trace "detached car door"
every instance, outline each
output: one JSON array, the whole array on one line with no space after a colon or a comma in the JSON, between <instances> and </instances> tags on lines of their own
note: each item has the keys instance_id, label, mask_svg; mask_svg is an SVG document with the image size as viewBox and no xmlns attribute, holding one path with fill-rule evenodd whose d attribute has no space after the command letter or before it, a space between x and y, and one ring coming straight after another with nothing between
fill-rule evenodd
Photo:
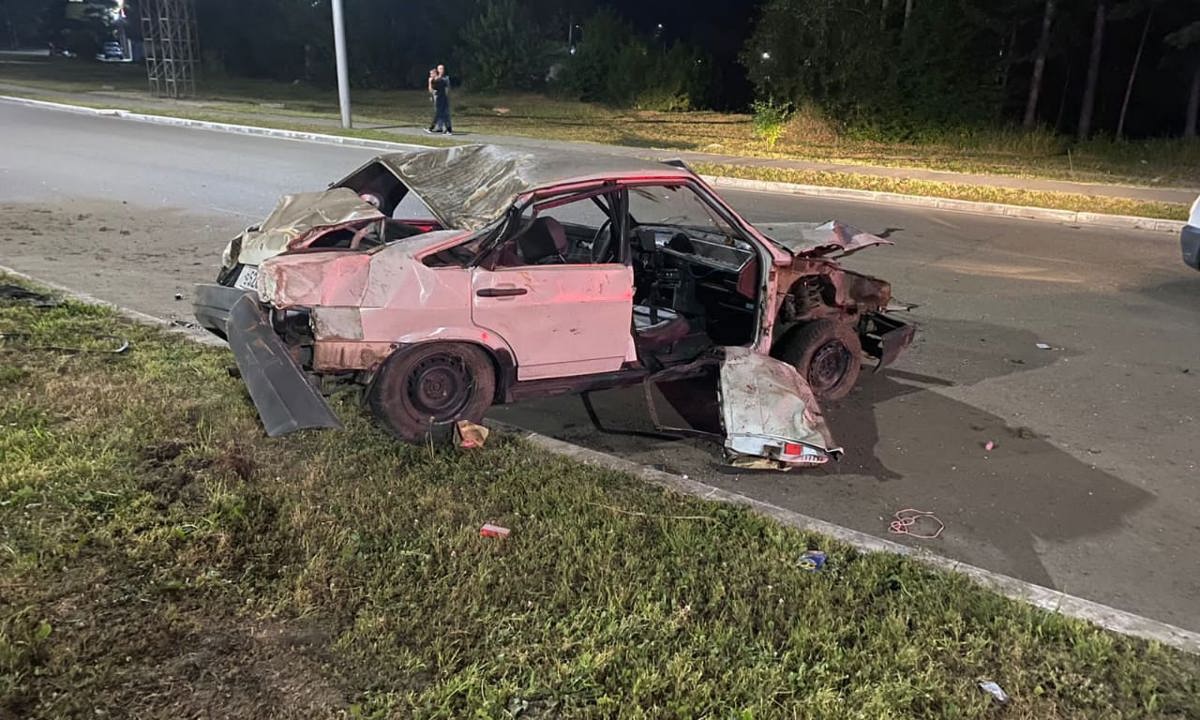
<instances>
[{"instance_id":1,"label":"detached car door","mask_svg":"<svg viewBox=\"0 0 1200 720\"><path fill-rule=\"evenodd\" d=\"M501 244L490 267L475 267L472 278L472 322L483 331L496 333L512 347L519 381L601 373L617 371L630 356L633 285L633 269L619 260L623 253L614 248L603 257L593 257L593 244L599 236L613 239L606 202L594 193L552 199L530 209L511 237Z\"/></svg>"}]
</instances>

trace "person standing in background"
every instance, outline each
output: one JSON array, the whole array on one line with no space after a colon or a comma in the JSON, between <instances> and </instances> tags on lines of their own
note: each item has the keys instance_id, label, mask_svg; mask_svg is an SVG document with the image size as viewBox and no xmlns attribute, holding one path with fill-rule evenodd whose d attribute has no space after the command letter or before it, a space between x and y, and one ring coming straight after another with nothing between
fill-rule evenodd
<instances>
[{"instance_id":1,"label":"person standing in background","mask_svg":"<svg viewBox=\"0 0 1200 720\"><path fill-rule=\"evenodd\" d=\"M449 99L449 92L451 81L444 64L439 64L436 69L436 76L431 84L434 90L435 106L435 132L441 132L448 135L452 134L452 126Z\"/></svg>"}]
</instances>

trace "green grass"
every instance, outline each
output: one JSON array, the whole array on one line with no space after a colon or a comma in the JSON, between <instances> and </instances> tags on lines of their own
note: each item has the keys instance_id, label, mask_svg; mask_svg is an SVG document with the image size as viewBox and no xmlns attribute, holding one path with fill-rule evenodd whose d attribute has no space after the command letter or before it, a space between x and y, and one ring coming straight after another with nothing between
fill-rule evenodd
<instances>
[{"instance_id":1,"label":"green grass","mask_svg":"<svg viewBox=\"0 0 1200 720\"><path fill-rule=\"evenodd\" d=\"M1155 202L1068 193L1037 191L1011 188L926 181L908 178L895 178L855 174L708 163L692 164L692 169L701 174L828 187L844 188L961 200L1076 211L1177 220L1188 220L1189 205Z\"/></svg>"},{"instance_id":2,"label":"green grass","mask_svg":"<svg viewBox=\"0 0 1200 720\"><path fill-rule=\"evenodd\" d=\"M569 462L503 436L472 452L399 445L374 426L350 397L336 403L347 430L264 439L241 384L227 373L229 354L119 319L109 310L69 303L50 309L0 304L0 333L26 333L0 344L0 717L354 717L1075 718L1200 718L1200 660L1004 599L908 558L858 552L819 536L801 534L740 509L667 494L625 476ZM104 347L103 334L129 338L133 347L124 355L48 351L36 347ZM807 574L796 563L801 552L816 546L830 553L826 570ZM1001 709L976 686L987 678L999 682L1013 698ZM478 537L484 521L512 528L507 541Z\"/></svg>"},{"instance_id":3,"label":"green grass","mask_svg":"<svg viewBox=\"0 0 1200 720\"><path fill-rule=\"evenodd\" d=\"M1200 140L1156 140L1121 142L1102 139L1075 145L1046 131L1027 133L1014 130L967 130L937 133L920 142L877 142L840 132L828 120L809 108L794 115L774 145L756 135L750 114L701 111L677 113L620 109L523 93L473 93L465 90L455 92L455 125L472 132L710 152L738 156L785 158L1100 182L1200 186ZM180 104L194 110L201 106L239 114L244 119L256 116L331 120L337 116L336 95L330 88L238 78L207 76L202 79L196 103ZM142 66L56 60L52 61L0 61L0 79L71 93L105 92L127 93L132 104L142 98L147 84ZM429 121L431 106L424 91L355 90L352 97L358 122L379 125L423 125Z\"/></svg>"}]
</instances>

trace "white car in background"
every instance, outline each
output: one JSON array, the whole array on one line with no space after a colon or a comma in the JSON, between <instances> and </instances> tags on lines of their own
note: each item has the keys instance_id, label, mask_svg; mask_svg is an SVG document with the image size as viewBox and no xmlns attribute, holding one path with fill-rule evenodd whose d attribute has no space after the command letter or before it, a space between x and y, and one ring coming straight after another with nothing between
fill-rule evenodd
<instances>
[{"instance_id":1,"label":"white car in background","mask_svg":"<svg viewBox=\"0 0 1200 720\"><path fill-rule=\"evenodd\" d=\"M1184 263L1189 266L1200 271L1200 196L1192 205L1188 222L1181 231L1181 245Z\"/></svg>"},{"instance_id":2,"label":"white car in background","mask_svg":"<svg viewBox=\"0 0 1200 720\"><path fill-rule=\"evenodd\" d=\"M1183 264L1200 271L1200 198L1196 198L1196 202L1192 203L1192 215L1188 215L1188 222L1180 235L1180 244L1183 249Z\"/></svg>"}]
</instances>

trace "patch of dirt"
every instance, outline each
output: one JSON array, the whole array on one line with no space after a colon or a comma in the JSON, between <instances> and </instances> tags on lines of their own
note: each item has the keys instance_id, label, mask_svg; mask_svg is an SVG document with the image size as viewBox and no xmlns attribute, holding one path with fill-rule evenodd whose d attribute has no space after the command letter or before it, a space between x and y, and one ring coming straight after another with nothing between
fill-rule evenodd
<instances>
[{"instance_id":1,"label":"patch of dirt","mask_svg":"<svg viewBox=\"0 0 1200 720\"><path fill-rule=\"evenodd\" d=\"M168 440L143 448L141 452L142 463L139 469L143 474L139 484L140 488L154 496L157 509L164 510L176 502L181 502L188 506L198 505L204 498L203 490L196 481L195 472L208 465L207 461L195 458L179 464L175 462L191 445L175 440Z\"/></svg>"},{"instance_id":2,"label":"patch of dirt","mask_svg":"<svg viewBox=\"0 0 1200 720\"><path fill-rule=\"evenodd\" d=\"M0 203L0 255L7 266L72 287L168 320L192 321L190 302L175 301L177 293L190 298L193 283L214 280L223 244L247 223L233 216L218 218L110 201L76 199L61 203Z\"/></svg>"},{"instance_id":3,"label":"patch of dirt","mask_svg":"<svg viewBox=\"0 0 1200 720\"><path fill-rule=\"evenodd\" d=\"M232 475L242 482L250 481L256 467L242 446L230 445L215 458L196 456L181 459L192 446L187 443L176 440L166 440L143 448L140 455L142 461L140 469L144 475L139 484L141 489L155 496L157 508L164 509L179 501L190 508L204 501L204 491L196 475L207 470Z\"/></svg>"},{"instance_id":4,"label":"patch of dirt","mask_svg":"<svg viewBox=\"0 0 1200 720\"><path fill-rule=\"evenodd\" d=\"M226 471L234 475L243 482L250 480L255 470L254 462L246 454L244 448L235 445L228 448L212 463L215 468Z\"/></svg>"},{"instance_id":5,"label":"patch of dirt","mask_svg":"<svg viewBox=\"0 0 1200 720\"><path fill-rule=\"evenodd\" d=\"M306 718L332 716L349 705L342 690L335 685L323 668L321 655L328 644L328 636L317 628L271 623L250 624L228 621L217 624L205 623L203 628L179 637L165 635L158 639L170 645L163 663L156 665L153 675L142 680L140 697L171 699L154 709L154 714L164 710L172 717L229 717L233 718L288 717Z\"/></svg>"}]
</instances>

